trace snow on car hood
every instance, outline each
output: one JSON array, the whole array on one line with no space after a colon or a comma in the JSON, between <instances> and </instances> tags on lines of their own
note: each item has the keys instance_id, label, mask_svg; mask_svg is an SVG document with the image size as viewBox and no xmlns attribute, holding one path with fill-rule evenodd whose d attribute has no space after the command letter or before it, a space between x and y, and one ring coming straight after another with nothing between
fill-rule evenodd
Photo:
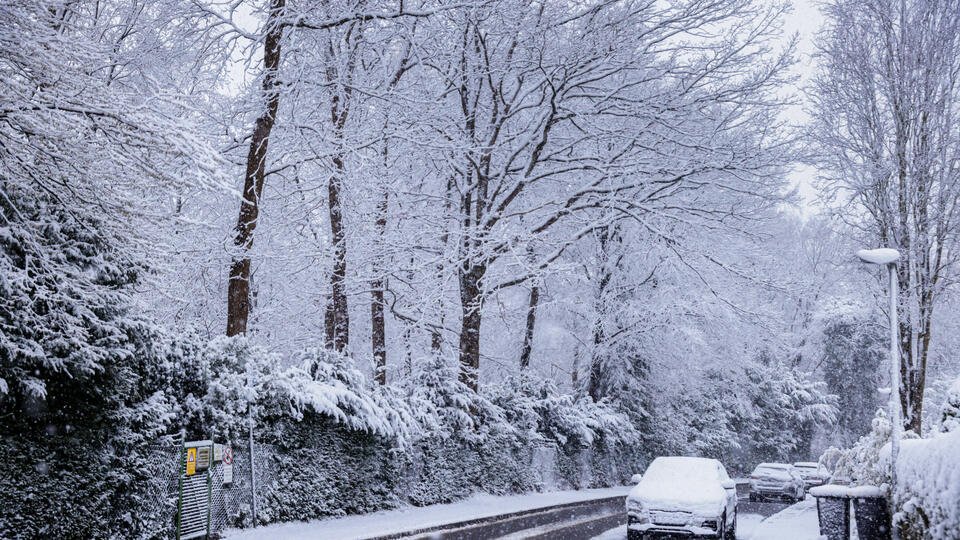
<instances>
[{"instance_id":1,"label":"snow on car hood","mask_svg":"<svg viewBox=\"0 0 960 540\"><path fill-rule=\"evenodd\" d=\"M721 514L726 502L726 493L716 476L715 465L703 467L688 462L683 464L675 463L669 470L649 471L631 491L627 498L634 500L639 500L647 510L686 511L705 517L717 516Z\"/></svg>"},{"instance_id":2,"label":"snow on car hood","mask_svg":"<svg viewBox=\"0 0 960 540\"><path fill-rule=\"evenodd\" d=\"M717 484L705 484L695 487L673 484L647 483L641 482L632 489L628 496L631 499L640 500L645 508L649 510L682 511L692 512L697 515L709 517L721 514L726 498L725 491Z\"/></svg>"}]
</instances>

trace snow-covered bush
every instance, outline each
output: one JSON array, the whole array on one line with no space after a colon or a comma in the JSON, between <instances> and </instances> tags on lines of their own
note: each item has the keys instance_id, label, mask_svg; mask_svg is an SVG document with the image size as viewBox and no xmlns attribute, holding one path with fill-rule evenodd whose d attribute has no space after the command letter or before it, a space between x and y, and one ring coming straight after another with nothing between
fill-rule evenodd
<instances>
[{"instance_id":1,"label":"snow-covered bush","mask_svg":"<svg viewBox=\"0 0 960 540\"><path fill-rule=\"evenodd\" d=\"M940 429L944 432L960 432L960 379L957 379L950 387L947 392L942 412Z\"/></svg>"},{"instance_id":2,"label":"snow-covered bush","mask_svg":"<svg viewBox=\"0 0 960 540\"><path fill-rule=\"evenodd\" d=\"M879 464L881 448L890 441L891 427L889 419L883 409L878 409L871 423L871 432L861 437L851 448L840 450L830 449L824 455L833 462L832 467L834 481L846 480L853 486L880 486L889 484L889 470L881 468Z\"/></svg>"},{"instance_id":3,"label":"snow-covered bush","mask_svg":"<svg viewBox=\"0 0 960 540\"><path fill-rule=\"evenodd\" d=\"M960 540L960 430L945 433L938 433L929 438L903 441L897 462L898 477L897 490L893 497L899 510L896 519L901 532L900 538L919 539ZM889 468L889 445L881 455L880 467Z\"/></svg>"},{"instance_id":4,"label":"snow-covered bush","mask_svg":"<svg viewBox=\"0 0 960 540\"><path fill-rule=\"evenodd\" d=\"M877 323L874 309L844 299L828 301L815 318L814 323L817 351L825 383L829 392L837 397L836 425L831 429L830 438L833 444L844 446L854 443L861 435L869 430L874 411L883 404L881 395L876 392L882 378L887 342L882 323Z\"/></svg>"},{"instance_id":5,"label":"snow-covered bush","mask_svg":"<svg viewBox=\"0 0 960 540\"><path fill-rule=\"evenodd\" d=\"M890 478L888 465L884 466L881 462L881 454L886 444L888 449L891 437L891 425L888 417L884 409L878 409L871 424L871 432L861 437L851 448L842 450L830 449L824 454L824 461L833 461L833 479L847 481L854 486L888 486ZM912 431L902 432L902 439L908 440L918 438ZM832 463L826 463L829 467Z\"/></svg>"},{"instance_id":6,"label":"snow-covered bush","mask_svg":"<svg viewBox=\"0 0 960 540\"><path fill-rule=\"evenodd\" d=\"M740 432L756 461L801 459L809 455L814 426L831 426L836 422L837 408L836 396L827 394L825 385L811 380L806 375L777 362L768 364L758 363L749 364L745 367L749 404L747 417Z\"/></svg>"},{"instance_id":7,"label":"snow-covered bush","mask_svg":"<svg viewBox=\"0 0 960 540\"><path fill-rule=\"evenodd\" d=\"M406 397L421 429L408 460L411 481L409 496L412 503L420 505L453 501L468 496L476 490L502 494L528 491L536 488L534 476L529 470L530 444L534 437L530 419L520 420L522 409L506 410L496 404L497 395L492 400L482 393L476 393L459 380L456 365L443 357L433 356L417 362L411 375L404 383ZM519 425L515 425L507 419L512 415Z\"/></svg>"},{"instance_id":8,"label":"snow-covered bush","mask_svg":"<svg viewBox=\"0 0 960 540\"><path fill-rule=\"evenodd\" d=\"M267 445L258 448L259 455L272 472L271 481L258 488L258 518L263 523L313 519L382 510L396 507L405 502L401 464L392 451L390 443L374 435L344 429L315 418L305 420L300 429L305 432L301 441L309 444L299 447Z\"/></svg>"},{"instance_id":9,"label":"snow-covered bush","mask_svg":"<svg viewBox=\"0 0 960 540\"><path fill-rule=\"evenodd\" d=\"M558 464L561 477L569 486L582 487L620 484L626 480L632 470L638 467L644 456L640 450L640 434L627 414L606 400L595 402L585 395L576 396L562 391L551 381L537 380L524 374L509 379L491 390L491 401L502 408L508 421L524 435L524 444L551 444L560 449Z\"/></svg>"},{"instance_id":10,"label":"snow-covered bush","mask_svg":"<svg viewBox=\"0 0 960 540\"><path fill-rule=\"evenodd\" d=\"M760 359L743 363L738 370L707 369L701 376L700 381L683 394L654 408L653 432L657 437L655 444L660 454L695 455L716 458L726 463L773 461L791 461L808 457L814 427L831 425L835 418L837 398L826 393L823 384L810 380L807 375L778 362Z\"/></svg>"}]
</instances>

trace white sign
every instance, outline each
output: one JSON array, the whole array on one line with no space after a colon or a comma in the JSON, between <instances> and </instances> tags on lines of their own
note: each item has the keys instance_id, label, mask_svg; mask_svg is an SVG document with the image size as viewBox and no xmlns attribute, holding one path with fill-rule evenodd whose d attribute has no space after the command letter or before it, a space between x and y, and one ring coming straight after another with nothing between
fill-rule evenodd
<instances>
[{"instance_id":1,"label":"white sign","mask_svg":"<svg viewBox=\"0 0 960 540\"><path fill-rule=\"evenodd\" d=\"M231 484L233 480L232 447L223 447L222 452L222 459L223 477L222 484Z\"/></svg>"}]
</instances>

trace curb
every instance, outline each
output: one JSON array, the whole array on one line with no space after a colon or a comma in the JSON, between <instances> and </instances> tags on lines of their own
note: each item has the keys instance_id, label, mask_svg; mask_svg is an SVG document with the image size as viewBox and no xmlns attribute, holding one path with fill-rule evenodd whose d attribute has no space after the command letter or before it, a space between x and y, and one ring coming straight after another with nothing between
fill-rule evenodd
<instances>
[{"instance_id":1,"label":"curb","mask_svg":"<svg viewBox=\"0 0 960 540\"><path fill-rule=\"evenodd\" d=\"M380 536L366 537L362 540L393 540L431 533L489 524L520 517L566 509L580 507L600 506L625 500L626 496L614 496L567 503L529 509L521 511L449 523Z\"/></svg>"}]
</instances>

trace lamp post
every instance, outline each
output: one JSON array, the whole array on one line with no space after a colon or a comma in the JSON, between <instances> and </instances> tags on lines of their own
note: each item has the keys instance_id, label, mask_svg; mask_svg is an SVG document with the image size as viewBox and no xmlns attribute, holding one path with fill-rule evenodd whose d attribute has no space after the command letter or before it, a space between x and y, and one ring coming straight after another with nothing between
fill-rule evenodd
<instances>
[{"instance_id":1,"label":"lamp post","mask_svg":"<svg viewBox=\"0 0 960 540\"><path fill-rule=\"evenodd\" d=\"M897 462L899 451L902 426L900 418L900 372L898 315L897 310L898 283L896 273L897 261L901 258L898 250L886 248L859 250L856 255L865 263L885 266L888 272L889 282L890 366L891 383L890 400L889 404L891 424L891 517L895 512L893 499L897 483ZM892 532L894 539L898 537L895 527Z\"/></svg>"}]
</instances>

